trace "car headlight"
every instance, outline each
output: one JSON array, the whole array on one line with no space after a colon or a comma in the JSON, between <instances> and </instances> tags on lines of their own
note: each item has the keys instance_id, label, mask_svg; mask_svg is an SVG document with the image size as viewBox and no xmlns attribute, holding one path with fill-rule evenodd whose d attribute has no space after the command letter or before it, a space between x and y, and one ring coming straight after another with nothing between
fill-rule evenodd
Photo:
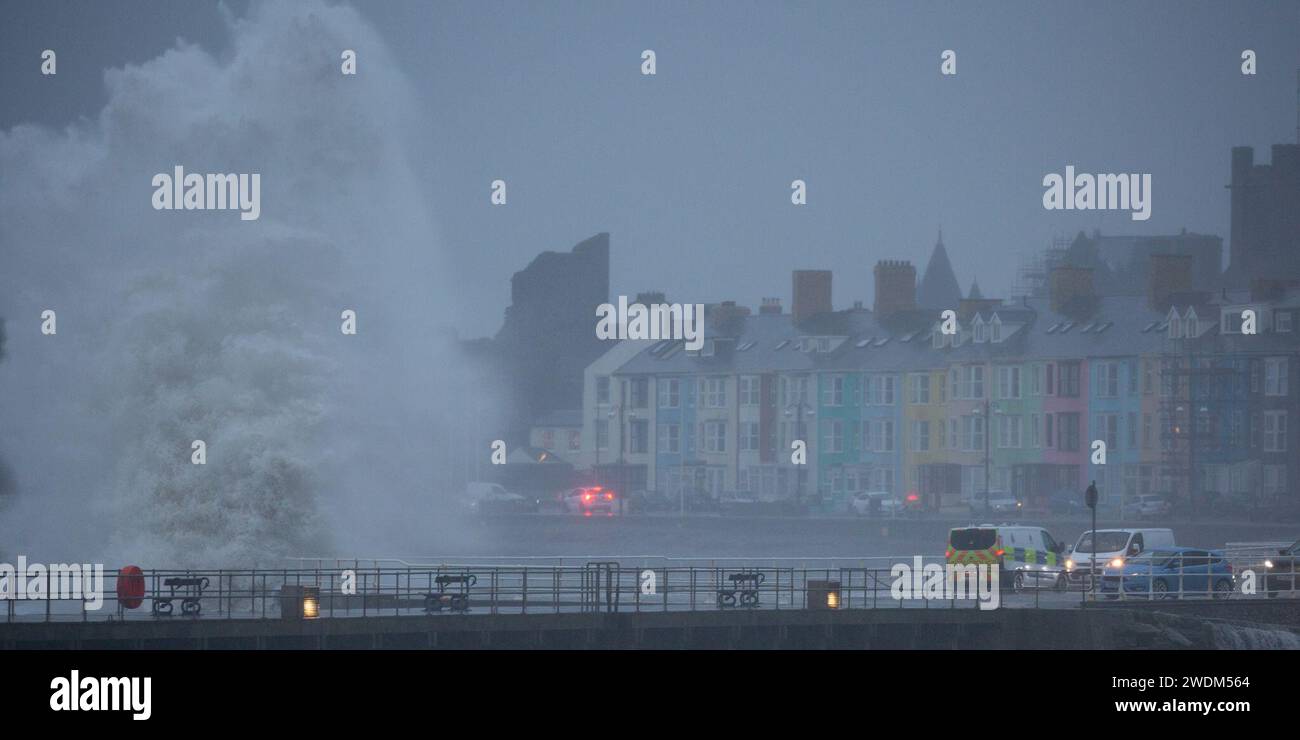
<instances>
[{"instance_id":1,"label":"car headlight","mask_svg":"<svg viewBox=\"0 0 1300 740\"><path fill-rule=\"evenodd\" d=\"M1068 558L1065 562L1065 566L1067 570L1073 570L1075 566L1074 560Z\"/></svg>"},{"instance_id":2,"label":"car headlight","mask_svg":"<svg viewBox=\"0 0 1300 740\"><path fill-rule=\"evenodd\" d=\"M1265 559L1264 564L1266 568L1271 569L1274 567L1274 563L1270 560L1266 560Z\"/></svg>"},{"instance_id":3,"label":"car headlight","mask_svg":"<svg viewBox=\"0 0 1300 740\"><path fill-rule=\"evenodd\" d=\"M1115 558L1109 563L1110 567L1115 568L1119 568L1123 567L1124 562L1122 558Z\"/></svg>"}]
</instances>

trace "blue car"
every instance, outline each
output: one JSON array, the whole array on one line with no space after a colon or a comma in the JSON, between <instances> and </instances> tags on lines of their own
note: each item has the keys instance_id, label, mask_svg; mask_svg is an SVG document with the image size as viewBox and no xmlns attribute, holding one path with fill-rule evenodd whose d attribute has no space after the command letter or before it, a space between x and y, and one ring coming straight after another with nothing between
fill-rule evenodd
<instances>
[{"instance_id":1,"label":"blue car","mask_svg":"<svg viewBox=\"0 0 1300 740\"><path fill-rule=\"evenodd\" d=\"M1118 558L1108 563L1103 571L1100 590L1110 598L1119 598L1122 584L1123 594L1158 599L1184 597L1205 597L1226 598L1233 592L1235 585L1233 569L1221 551L1183 547L1154 549L1128 559Z\"/></svg>"}]
</instances>

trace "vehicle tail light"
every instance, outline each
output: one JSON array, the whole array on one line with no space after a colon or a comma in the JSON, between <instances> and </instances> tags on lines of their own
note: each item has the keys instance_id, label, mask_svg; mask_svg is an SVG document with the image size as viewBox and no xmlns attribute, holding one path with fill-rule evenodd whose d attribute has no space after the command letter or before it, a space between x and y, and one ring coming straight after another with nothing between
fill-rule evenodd
<instances>
[{"instance_id":1,"label":"vehicle tail light","mask_svg":"<svg viewBox=\"0 0 1300 740\"><path fill-rule=\"evenodd\" d=\"M608 500L612 501L614 498L614 494L611 492L606 492L605 495L606 500Z\"/></svg>"},{"instance_id":2,"label":"vehicle tail light","mask_svg":"<svg viewBox=\"0 0 1300 740\"><path fill-rule=\"evenodd\" d=\"M588 503L592 501L593 495L589 492L584 492L582 496L582 500L584 503Z\"/></svg>"},{"instance_id":3,"label":"vehicle tail light","mask_svg":"<svg viewBox=\"0 0 1300 740\"><path fill-rule=\"evenodd\" d=\"M999 557L1003 556L1005 554L1005 550L1000 548L996 550L995 549L994 554Z\"/></svg>"}]
</instances>

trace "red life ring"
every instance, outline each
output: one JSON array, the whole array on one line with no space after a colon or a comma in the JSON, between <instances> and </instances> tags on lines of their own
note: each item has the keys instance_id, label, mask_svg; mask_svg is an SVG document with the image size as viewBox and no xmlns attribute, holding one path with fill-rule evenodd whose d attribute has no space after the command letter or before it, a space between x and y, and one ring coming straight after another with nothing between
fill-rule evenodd
<instances>
[{"instance_id":1,"label":"red life ring","mask_svg":"<svg viewBox=\"0 0 1300 740\"><path fill-rule=\"evenodd\" d=\"M134 609L139 607L143 602L145 591L145 579L142 570L137 566L132 565L121 568L118 575L116 587L116 592L119 603L127 609Z\"/></svg>"}]
</instances>

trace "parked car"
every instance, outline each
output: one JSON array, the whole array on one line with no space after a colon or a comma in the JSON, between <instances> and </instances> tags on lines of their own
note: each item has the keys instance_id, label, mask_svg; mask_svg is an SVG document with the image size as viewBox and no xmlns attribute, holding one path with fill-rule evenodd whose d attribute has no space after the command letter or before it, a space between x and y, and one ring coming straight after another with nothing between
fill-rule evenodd
<instances>
[{"instance_id":1,"label":"parked car","mask_svg":"<svg viewBox=\"0 0 1300 740\"><path fill-rule=\"evenodd\" d=\"M1023 511L1023 502L1006 492L990 491L988 495L988 512L1005 516L1014 515L1018 516ZM985 513L985 498L982 493L972 494L969 504L972 515L979 515Z\"/></svg>"},{"instance_id":2,"label":"parked car","mask_svg":"<svg viewBox=\"0 0 1300 740\"><path fill-rule=\"evenodd\" d=\"M1156 518L1169 516L1172 507L1165 498L1157 494L1140 494L1127 511L1138 518Z\"/></svg>"},{"instance_id":3,"label":"parked car","mask_svg":"<svg viewBox=\"0 0 1300 740\"><path fill-rule=\"evenodd\" d=\"M1048 508L1050 513L1060 515L1082 514L1089 511L1084 500L1084 491L1067 488L1061 488L1051 493L1048 498Z\"/></svg>"},{"instance_id":4,"label":"parked car","mask_svg":"<svg viewBox=\"0 0 1300 740\"><path fill-rule=\"evenodd\" d=\"M537 512L539 503L536 499L509 491L499 484L486 482L469 482L463 501L464 508L471 513L481 515Z\"/></svg>"},{"instance_id":5,"label":"parked car","mask_svg":"<svg viewBox=\"0 0 1300 740\"><path fill-rule=\"evenodd\" d=\"M565 512L582 515L587 517L596 516L614 516L621 513L621 500L617 493L612 489L599 486L584 486L571 489L565 494L563 499Z\"/></svg>"},{"instance_id":6,"label":"parked car","mask_svg":"<svg viewBox=\"0 0 1300 740\"><path fill-rule=\"evenodd\" d=\"M901 499L889 492L878 491L876 492L862 492L855 495L850 503L851 508L857 515L883 518L894 518L920 512L920 503L919 496L913 494Z\"/></svg>"},{"instance_id":7,"label":"parked car","mask_svg":"<svg viewBox=\"0 0 1300 740\"><path fill-rule=\"evenodd\" d=\"M1265 571L1264 583L1266 592L1270 598L1275 598L1286 592L1295 597L1300 589L1300 540L1287 547L1279 550L1278 556L1266 559L1264 563Z\"/></svg>"},{"instance_id":8,"label":"parked car","mask_svg":"<svg viewBox=\"0 0 1300 740\"><path fill-rule=\"evenodd\" d=\"M1151 549L1141 555L1124 560L1116 567L1107 566L1102 573L1100 592L1111 598L1118 598L1121 593L1160 599L1184 596L1226 598L1235 589L1235 579L1232 567L1226 559L1222 551L1182 547Z\"/></svg>"}]
</instances>

